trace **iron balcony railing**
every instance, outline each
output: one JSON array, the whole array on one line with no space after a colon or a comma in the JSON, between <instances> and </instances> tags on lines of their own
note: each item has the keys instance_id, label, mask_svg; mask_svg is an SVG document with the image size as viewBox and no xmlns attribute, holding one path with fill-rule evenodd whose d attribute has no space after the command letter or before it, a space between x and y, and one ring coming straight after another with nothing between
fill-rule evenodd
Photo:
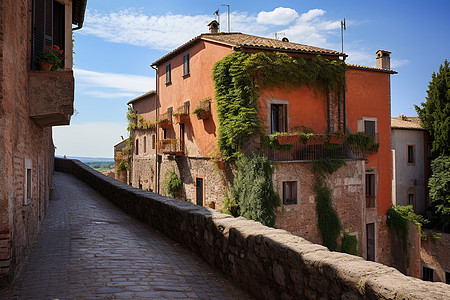
<instances>
[{"instance_id":1,"label":"iron balcony railing","mask_svg":"<svg viewBox=\"0 0 450 300\"><path fill-rule=\"evenodd\" d=\"M293 145L291 150L287 151L275 150L269 147L263 148L263 153L269 160L276 161L307 161L321 159L354 159L361 160L365 159L364 153L357 146L349 144L347 141L340 145L325 146L325 144L307 145L301 141L296 141Z\"/></svg>"},{"instance_id":2,"label":"iron balcony railing","mask_svg":"<svg viewBox=\"0 0 450 300\"><path fill-rule=\"evenodd\" d=\"M172 155L183 155L184 153L184 141L179 139L163 139L158 141L158 152L163 154Z\"/></svg>"}]
</instances>

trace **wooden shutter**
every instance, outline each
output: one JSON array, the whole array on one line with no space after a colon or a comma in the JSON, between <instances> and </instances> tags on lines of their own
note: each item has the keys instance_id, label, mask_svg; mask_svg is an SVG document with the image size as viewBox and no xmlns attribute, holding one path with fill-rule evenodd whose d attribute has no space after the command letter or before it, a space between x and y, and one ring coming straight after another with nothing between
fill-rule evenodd
<instances>
[{"instance_id":1,"label":"wooden shutter","mask_svg":"<svg viewBox=\"0 0 450 300\"><path fill-rule=\"evenodd\" d=\"M32 69L38 69L37 65L34 61L43 51L44 47L53 45L53 0L33 0L32 41Z\"/></svg>"}]
</instances>

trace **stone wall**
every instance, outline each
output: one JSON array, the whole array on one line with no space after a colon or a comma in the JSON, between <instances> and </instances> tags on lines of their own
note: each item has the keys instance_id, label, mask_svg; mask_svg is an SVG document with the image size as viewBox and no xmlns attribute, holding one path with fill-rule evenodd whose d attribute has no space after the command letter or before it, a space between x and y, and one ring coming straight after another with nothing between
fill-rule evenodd
<instances>
[{"instance_id":1,"label":"stone wall","mask_svg":"<svg viewBox=\"0 0 450 300\"><path fill-rule=\"evenodd\" d=\"M70 173L84 181L122 209L136 218L153 227L202 256L206 261L220 270L243 288L249 290L259 299L419 299L445 299L450 293L450 288L447 284L426 282L403 275L395 269L346 254L328 251L325 247L311 243L286 231L266 227L257 222L222 214L214 210L183 201L179 201L150 192L137 189L126 185L105 176L78 161L57 158L55 164L56 170Z\"/></svg>"},{"instance_id":2,"label":"stone wall","mask_svg":"<svg viewBox=\"0 0 450 300\"><path fill-rule=\"evenodd\" d=\"M311 162L288 162L284 163L279 163L273 178L274 188L282 198L282 185L283 181L297 181L297 204L283 205L277 210L277 227L285 229L294 234L302 237L314 243L321 243L320 235L317 224L316 202L315 198L316 194L313 187L315 181ZM363 256L365 238L364 213L365 194L363 189L364 185L364 168L363 161L359 160L347 160L346 165L327 177L327 185L332 191L332 202L333 206L337 212L342 223L343 230L357 237L358 243L358 254Z\"/></svg>"},{"instance_id":3,"label":"stone wall","mask_svg":"<svg viewBox=\"0 0 450 300\"><path fill-rule=\"evenodd\" d=\"M439 281L446 282L445 272L450 273L450 257L449 253L450 245L450 234L442 233L439 239L433 239L431 235L432 230L425 230L423 233L427 235L427 240L421 243L420 257L421 261L421 267L427 267L434 270L434 280Z\"/></svg>"},{"instance_id":4,"label":"stone wall","mask_svg":"<svg viewBox=\"0 0 450 300\"><path fill-rule=\"evenodd\" d=\"M44 214L49 198L53 165L53 156L54 148L51 137L51 128L42 128L29 118L29 85L28 78L30 71L31 39L31 16L32 0L1 0L0 5L0 154L0 286L9 281L28 253L38 231L40 220ZM29 202L25 201L26 185L26 169L31 169L31 198Z\"/></svg>"}]
</instances>

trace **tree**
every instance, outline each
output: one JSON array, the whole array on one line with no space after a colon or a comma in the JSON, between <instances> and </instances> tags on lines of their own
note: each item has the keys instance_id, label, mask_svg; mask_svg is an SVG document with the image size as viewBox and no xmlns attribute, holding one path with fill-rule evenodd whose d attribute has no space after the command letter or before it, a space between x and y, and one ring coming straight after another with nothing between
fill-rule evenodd
<instances>
[{"instance_id":1,"label":"tree","mask_svg":"<svg viewBox=\"0 0 450 300\"><path fill-rule=\"evenodd\" d=\"M276 218L274 209L280 205L280 198L273 188L272 177L274 170L274 166L264 157L257 154L253 154L249 156L243 156L237 161L238 173L232 188L232 195L238 206L236 211L239 215L252 220L258 221L267 226L274 227Z\"/></svg>"},{"instance_id":2,"label":"tree","mask_svg":"<svg viewBox=\"0 0 450 300\"><path fill-rule=\"evenodd\" d=\"M441 219L445 227L448 227L450 224L450 156L440 156L434 160L431 165L432 169L432 175L429 181L430 196L431 200L435 205L437 212L441 215Z\"/></svg>"},{"instance_id":3,"label":"tree","mask_svg":"<svg viewBox=\"0 0 450 300\"><path fill-rule=\"evenodd\" d=\"M424 127L429 130L433 143L432 148L432 152L437 155L450 155L450 70L449 63L446 59L443 65L440 65L438 74L434 73L432 75L432 79L429 84L427 92L426 102L421 103L421 107L416 105L415 108Z\"/></svg>"}]
</instances>

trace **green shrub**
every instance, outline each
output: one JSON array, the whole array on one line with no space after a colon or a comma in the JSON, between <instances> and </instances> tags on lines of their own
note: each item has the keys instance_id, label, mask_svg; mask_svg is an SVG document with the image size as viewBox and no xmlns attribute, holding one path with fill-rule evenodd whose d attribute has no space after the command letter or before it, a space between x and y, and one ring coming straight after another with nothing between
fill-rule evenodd
<instances>
[{"instance_id":1,"label":"green shrub","mask_svg":"<svg viewBox=\"0 0 450 300\"><path fill-rule=\"evenodd\" d=\"M175 198L179 198L181 195L182 180L178 177L174 170L169 170L167 174L166 178L163 183L164 183L166 192L168 196Z\"/></svg>"}]
</instances>

